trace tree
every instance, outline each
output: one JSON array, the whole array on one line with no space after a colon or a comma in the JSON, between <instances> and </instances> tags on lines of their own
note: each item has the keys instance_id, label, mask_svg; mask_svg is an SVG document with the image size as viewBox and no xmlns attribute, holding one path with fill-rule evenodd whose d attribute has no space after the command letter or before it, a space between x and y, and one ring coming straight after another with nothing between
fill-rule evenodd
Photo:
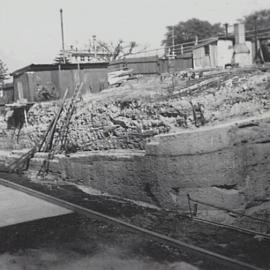
<instances>
[{"instance_id":1,"label":"tree","mask_svg":"<svg viewBox=\"0 0 270 270\"><path fill-rule=\"evenodd\" d=\"M270 9L266 10L263 10L257 11L248 15L244 17L244 21L246 29L247 30L254 30L255 26L255 19L256 21L258 30L259 29L269 28L270 26Z\"/></svg>"},{"instance_id":2,"label":"tree","mask_svg":"<svg viewBox=\"0 0 270 270\"><path fill-rule=\"evenodd\" d=\"M134 41L130 41L129 43L125 43L124 41L120 39L115 45L113 42L111 42L97 41L98 45L102 48L106 50L108 53L108 61L118 60L119 59L123 59L127 56L129 55L138 53L142 51L146 50L146 46L140 49L139 50L139 45ZM135 52L135 48L137 49Z\"/></svg>"},{"instance_id":3,"label":"tree","mask_svg":"<svg viewBox=\"0 0 270 270\"><path fill-rule=\"evenodd\" d=\"M7 74L8 70L6 66L2 60L0 60L0 85L3 85L5 80L7 79L8 73Z\"/></svg>"},{"instance_id":4,"label":"tree","mask_svg":"<svg viewBox=\"0 0 270 270\"><path fill-rule=\"evenodd\" d=\"M266 10L263 10L257 11L248 15L249 16L245 16L243 20L245 24L246 30L250 31L255 30L255 26L257 28L258 32L258 37L260 40L261 48L264 62L265 61L270 61L270 44L268 40L270 39L270 13L270 9ZM260 31L262 29L267 29L266 30ZM268 36L269 38L265 38ZM256 54L259 55L261 54Z\"/></svg>"},{"instance_id":5,"label":"tree","mask_svg":"<svg viewBox=\"0 0 270 270\"><path fill-rule=\"evenodd\" d=\"M174 31L174 36L175 44L179 44L192 41L195 41L196 37L200 40L201 39L209 38L218 35L219 33L223 33L224 31L220 24L218 23L214 24L210 24L208 21L204 21L194 18L184 22L180 22L174 26L167 26L167 31L165 34L165 39L161 41L163 46L164 44L166 48L172 46L172 35Z\"/></svg>"}]
</instances>

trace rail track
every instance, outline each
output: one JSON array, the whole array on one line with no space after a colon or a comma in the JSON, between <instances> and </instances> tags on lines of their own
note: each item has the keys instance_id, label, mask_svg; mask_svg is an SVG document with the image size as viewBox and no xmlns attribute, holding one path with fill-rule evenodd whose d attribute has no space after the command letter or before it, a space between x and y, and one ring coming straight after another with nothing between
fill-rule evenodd
<instances>
[{"instance_id":1,"label":"rail track","mask_svg":"<svg viewBox=\"0 0 270 270\"><path fill-rule=\"evenodd\" d=\"M227 269L245 269L262 270L262 268L234 259L227 257L222 255L194 245L189 244L180 240L174 239L166 235L155 232L132 224L110 216L70 202L44 193L22 185L13 182L3 178L0 178L0 185L1 185L20 191L30 195L68 209L81 215L83 215L89 218L98 220L112 224L117 226L122 227L127 230L134 233L140 234L152 240L159 242L161 242L185 252L189 253L191 255L195 255L200 257L200 258L209 260L216 264L221 265Z\"/></svg>"}]
</instances>

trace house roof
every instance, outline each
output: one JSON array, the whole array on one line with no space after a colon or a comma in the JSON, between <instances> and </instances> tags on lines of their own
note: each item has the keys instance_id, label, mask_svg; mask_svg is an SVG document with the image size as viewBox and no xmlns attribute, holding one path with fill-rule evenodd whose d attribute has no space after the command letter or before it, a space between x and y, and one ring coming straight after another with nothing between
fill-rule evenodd
<instances>
[{"instance_id":1,"label":"house roof","mask_svg":"<svg viewBox=\"0 0 270 270\"><path fill-rule=\"evenodd\" d=\"M203 47L207 45L211 44L218 41L220 39L217 37L213 37L215 38L211 38L200 44L194 46L193 49L193 50L198 48Z\"/></svg>"},{"instance_id":2,"label":"house roof","mask_svg":"<svg viewBox=\"0 0 270 270\"><path fill-rule=\"evenodd\" d=\"M57 64L31 64L15 71L10 74L11 76L15 77L20 75L26 72L43 71L62 70L73 70L78 69L78 64L80 69L91 69L102 68L106 68L108 67L108 63L89 63L69 64L71 63L63 64L59 64L55 63Z\"/></svg>"}]
</instances>

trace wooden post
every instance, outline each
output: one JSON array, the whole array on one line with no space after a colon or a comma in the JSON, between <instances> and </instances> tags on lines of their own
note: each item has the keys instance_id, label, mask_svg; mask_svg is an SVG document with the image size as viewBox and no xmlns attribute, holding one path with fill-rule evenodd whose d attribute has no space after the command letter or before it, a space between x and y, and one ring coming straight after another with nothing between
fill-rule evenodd
<instances>
[{"instance_id":1,"label":"wooden post","mask_svg":"<svg viewBox=\"0 0 270 270\"><path fill-rule=\"evenodd\" d=\"M28 122L26 109L24 106L24 116L26 127L28 127Z\"/></svg>"},{"instance_id":2,"label":"wooden post","mask_svg":"<svg viewBox=\"0 0 270 270\"><path fill-rule=\"evenodd\" d=\"M195 46L199 45L198 44L198 36L196 34L195 39Z\"/></svg>"},{"instance_id":3,"label":"wooden post","mask_svg":"<svg viewBox=\"0 0 270 270\"><path fill-rule=\"evenodd\" d=\"M185 54L184 53L184 48L182 44L180 48L181 48L181 55Z\"/></svg>"}]
</instances>

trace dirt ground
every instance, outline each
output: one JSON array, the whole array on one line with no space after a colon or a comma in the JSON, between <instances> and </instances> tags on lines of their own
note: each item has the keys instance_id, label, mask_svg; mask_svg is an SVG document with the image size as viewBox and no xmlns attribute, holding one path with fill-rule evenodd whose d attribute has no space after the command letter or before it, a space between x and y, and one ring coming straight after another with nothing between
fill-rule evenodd
<instances>
[{"instance_id":1,"label":"dirt ground","mask_svg":"<svg viewBox=\"0 0 270 270\"><path fill-rule=\"evenodd\" d=\"M110 89L95 95L85 97L80 101L71 123L69 142L77 150L103 150L124 148L144 149L145 144L152 136L162 133L174 132L188 128L197 128L190 102L202 105L206 123L199 122L199 126L210 125L258 115L270 109L270 73L257 70L253 71L229 72L223 75L216 81L206 87L202 86L191 91L186 88L207 79L200 79L193 81L186 81L179 78L164 78L163 82L159 78L150 78L128 83L118 88ZM195 256L186 252L152 240L106 223L74 214L61 217L21 224L0 230L0 269L7 270L47 270L82 269L107 270L129 269L133 270L150 269L178 269L193 270L183 262L190 263L200 269L230 269L204 258ZM30 182L21 176L0 174L1 176L52 195L78 204L136 225L158 232L217 253L267 269L270 269L270 241L259 237L251 236L234 231L200 223L177 213L151 208L146 208L132 202L113 197L87 194L72 185L40 184ZM29 112L29 126L21 131L17 144L30 147L33 142L39 141L58 107L57 101L44 104L36 104ZM1 137L8 137L13 131L7 131L3 125Z\"/></svg>"},{"instance_id":2,"label":"dirt ground","mask_svg":"<svg viewBox=\"0 0 270 270\"><path fill-rule=\"evenodd\" d=\"M174 268L184 261L202 269L231 269L214 263L205 258L196 256L188 253L184 250L178 250L165 244L159 243L138 234L131 233L124 229L107 223L73 214L52 219L42 220L10 227L0 231L0 268L9 270L34 269L110 269L189 269L187 268ZM138 226L152 230L229 257L268 269L270 265L270 241L230 230L223 229L194 221L185 216L181 216L176 213L152 208L146 208L131 202L112 197L95 196L84 193L73 186L65 185L42 185L30 182L20 177L2 174L0 177L8 177L15 181L58 197L120 219Z\"/></svg>"}]
</instances>

